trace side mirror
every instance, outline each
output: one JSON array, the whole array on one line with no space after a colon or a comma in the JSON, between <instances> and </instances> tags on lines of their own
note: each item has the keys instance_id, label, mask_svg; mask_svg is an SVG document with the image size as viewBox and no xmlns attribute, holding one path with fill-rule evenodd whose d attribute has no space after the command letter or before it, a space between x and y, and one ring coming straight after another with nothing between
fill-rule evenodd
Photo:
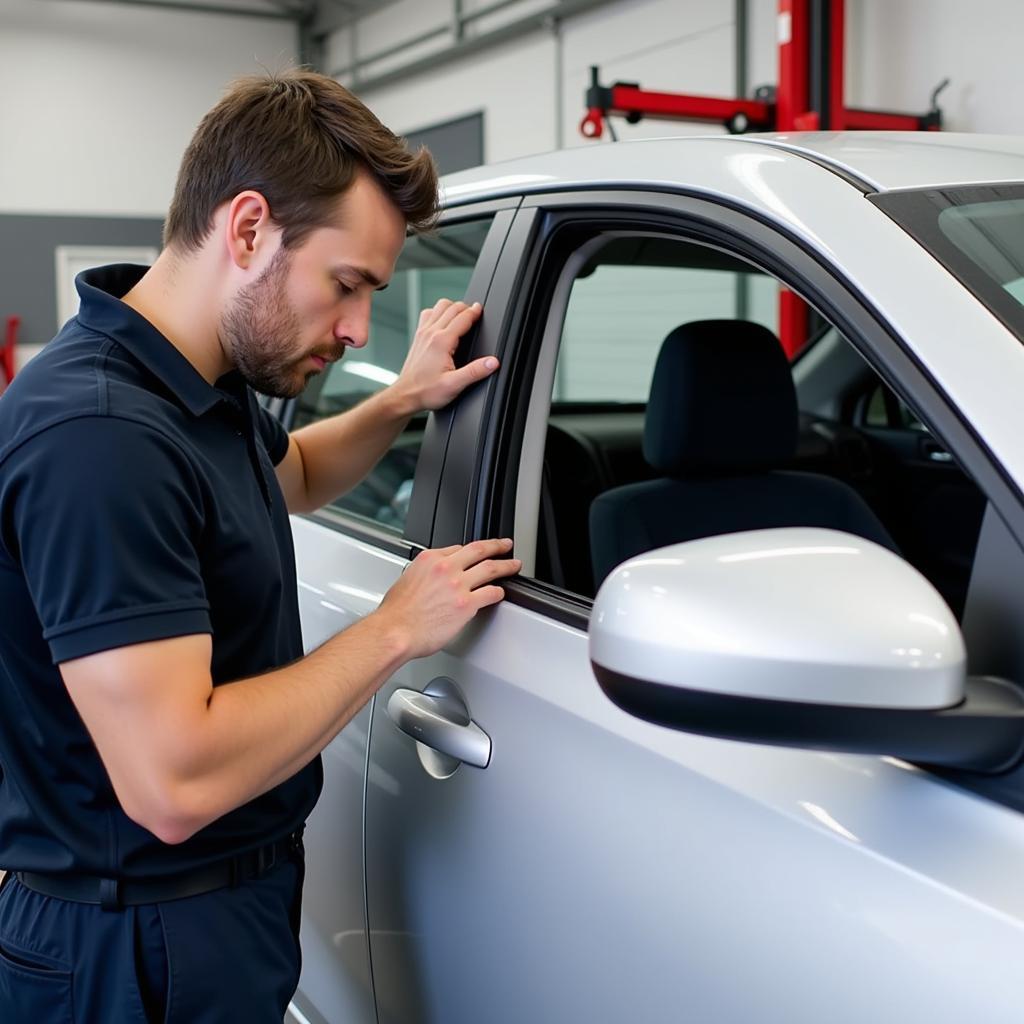
<instances>
[{"instance_id":1,"label":"side mirror","mask_svg":"<svg viewBox=\"0 0 1024 1024\"><path fill-rule=\"evenodd\" d=\"M898 556L873 542L836 531L812 528L784 528L718 536L658 549L621 564L604 582L595 600L590 627L590 657L597 680L610 699L630 714L669 727L722 738L825 750L896 755L910 760L990 772L1006 770L1024 756L1024 699L1013 685L994 678L966 676L966 653L957 621L931 584Z\"/></svg>"}]
</instances>

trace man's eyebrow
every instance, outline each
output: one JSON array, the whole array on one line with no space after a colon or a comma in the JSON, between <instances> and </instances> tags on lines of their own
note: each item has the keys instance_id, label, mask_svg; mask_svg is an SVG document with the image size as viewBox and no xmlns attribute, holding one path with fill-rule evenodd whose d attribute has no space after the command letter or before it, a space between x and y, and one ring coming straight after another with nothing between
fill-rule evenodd
<instances>
[{"instance_id":1,"label":"man's eyebrow","mask_svg":"<svg viewBox=\"0 0 1024 1024\"><path fill-rule=\"evenodd\" d=\"M339 269L349 270L357 274L369 283L374 286L375 290L382 291L388 287L388 283L382 283L375 275L365 268L349 265L342 265Z\"/></svg>"}]
</instances>

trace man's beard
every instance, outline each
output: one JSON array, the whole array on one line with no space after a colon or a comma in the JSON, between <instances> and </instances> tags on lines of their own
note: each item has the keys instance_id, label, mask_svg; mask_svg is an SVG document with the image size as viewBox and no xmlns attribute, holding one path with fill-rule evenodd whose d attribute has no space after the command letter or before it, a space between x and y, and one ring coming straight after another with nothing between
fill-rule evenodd
<instances>
[{"instance_id":1,"label":"man's beard","mask_svg":"<svg viewBox=\"0 0 1024 1024\"><path fill-rule=\"evenodd\" d=\"M292 398L300 394L314 371L302 376L297 368L303 357L297 357L300 347L300 320L286 296L286 282L290 265L290 254L282 247L256 281L242 289L222 319L220 327L220 339L223 347L247 383L256 391L272 397Z\"/></svg>"}]
</instances>

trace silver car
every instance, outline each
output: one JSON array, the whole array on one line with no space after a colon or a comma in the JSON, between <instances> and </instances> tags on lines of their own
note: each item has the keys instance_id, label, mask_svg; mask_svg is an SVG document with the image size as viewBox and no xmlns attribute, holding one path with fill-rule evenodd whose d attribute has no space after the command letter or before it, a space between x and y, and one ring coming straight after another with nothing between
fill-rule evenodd
<instances>
[{"instance_id":1,"label":"silver car","mask_svg":"<svg viewBox=\"0 0 1024 1024\"><path fill-rule=\"evenodd\" d=\"M436 235L409 238L390 289L378 298L369 346L349 354L280 414L293 427L346 408L395 378L419 310L443 296L483 302L485 314L464 355L498 354L502 369L441 413L413 422L365 483L330 507L293 521L305 642L310 649L375 607L418 549L510 535L525 566L505 597L442 652L403 667L324 752L325 791L308 825L302 980L290 1013L299 1024L511 1024L848 1021L1015 1022L1024 1010L1024 587L1024 142L1006 137L865 134L673 139L576 149L446 178L444 218Z\"/></svg>"}]
</instances>

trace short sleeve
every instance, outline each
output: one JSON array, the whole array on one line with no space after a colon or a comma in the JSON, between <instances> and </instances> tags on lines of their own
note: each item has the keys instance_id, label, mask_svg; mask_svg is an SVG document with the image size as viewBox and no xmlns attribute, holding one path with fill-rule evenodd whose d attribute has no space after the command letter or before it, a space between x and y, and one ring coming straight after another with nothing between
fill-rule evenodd
<instances>
[{"instance_id":1,"label":"short sleeve","mask_svg":"<svg viewBox=\"0 0 1024 1024\"><path fill-rule=\"evenodd\" d=\"M72 419L41 432L10 454L3 468L0 502L5 547L21 568L55 663L130 644L212 631L199 557L204 520L201 484L187 455L169 439L147 425L111 417Z\"/></svg>"},{"instance_id":2,"label":"short sleeve","mask_svg":"<svg viewBox=\"0 0 1024 1024\"><path fill-rule=\"evenodd\" d=\"M262 439L272 464L276 467L284 458L288 450L290 439L288 433L278 419L258 403L254 403L256 410L256 430Z\"/></svg>"}]
</instances>

